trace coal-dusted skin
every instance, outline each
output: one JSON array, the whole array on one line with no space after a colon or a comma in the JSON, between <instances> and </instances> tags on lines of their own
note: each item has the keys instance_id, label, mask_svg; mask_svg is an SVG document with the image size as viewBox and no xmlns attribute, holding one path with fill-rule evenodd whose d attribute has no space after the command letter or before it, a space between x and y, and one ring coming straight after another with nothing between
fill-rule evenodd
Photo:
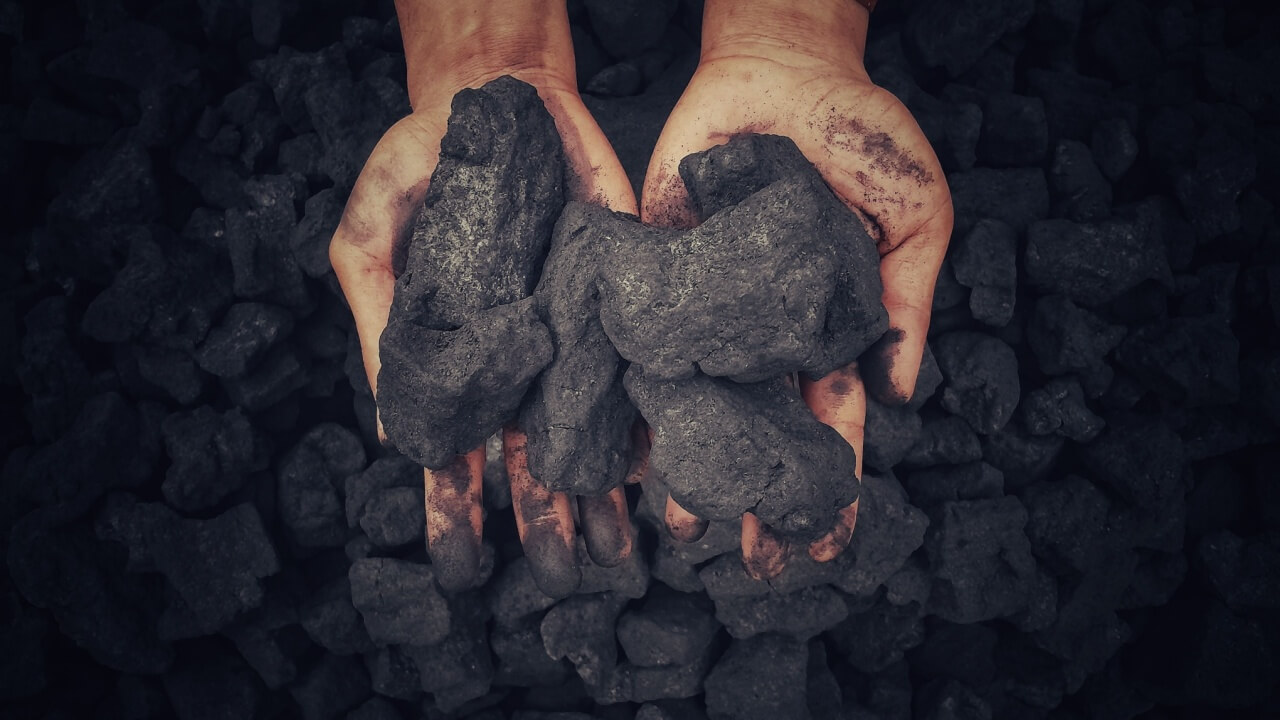
<instances>
[{"instance_id":1,"label":"coal-dusted skin","mask_svg":"<svg viewBox=\"0 0 1280 720\"><path fill-rule=\"evenodd\" d=\"M698 374L687 380L664 380L652 377L634 364L624 378L627 391L655 433L650 462L664 477L675 500L692 513L715 520L730 520L749 510L774 529L798 539L815 539L832 528L839 510L858 498L854 450L835 430L817 420L798 394L782 380L744 384Z\"/></svg>"},{"instance_id":2,"label":"coal-dusted skin","mask_svg":"<svg viewBox=\"0 0 1280 720\"><path fill-rule=\"evenodd\" d=\"M818 378L852 362L887 330L876 248L857 217L842 204L789 138L748 134L682 161L681 173L704 222L688 232L649 230L614 233L601 269L602 324L622 356L658 379L687 379L697 371L742 382L756 382L798 370Z\"/></svg>"},{"instance_id":3,"label":"coal-dusted skin","mask_svg":"<svg viewBox=\"0 0 1280 720\"><path fill-rule=\"evenodd\" d=\"M405 454L429 468L442 468L456 455L477 447L504 423L514 418L531 381L552 359L551 339L527 301L537 282L556 219L564 203L563 152L555 124L532 86L506 76L475 90L464 90L455 96L446 134L441 141L441 155L408 245L404 271L398 278L388 324L380 341L379 408L388 437Z\"/></svg>"},{"instance_id":4,"label":"coal-dusted skin","mask_svg":"<svg viewBox=\"0 0 1280 720\"><path fill-rule=\"evenodd\" d=\"M526 431L529 465L532 475L551 490L584 495L601 495L622 483L630 466L630 431L637 415L621 384L625 363L604 332L599 319L600 300L596 277L600 254L611 229L627 223L599 206L573 202L567 205L556 226L550 252L534 297L537 309L550 330L556 357L539 377L522 411L520 426Z\"/></svg>"}]
</instances>

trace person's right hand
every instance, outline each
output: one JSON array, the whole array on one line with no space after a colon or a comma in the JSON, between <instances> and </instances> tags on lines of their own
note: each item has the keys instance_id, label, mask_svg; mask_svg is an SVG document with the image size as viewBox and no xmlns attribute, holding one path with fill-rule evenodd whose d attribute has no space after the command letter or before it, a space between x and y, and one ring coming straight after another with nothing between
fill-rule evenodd
<instances>
[{"instance_id":1,"label":"person's right hand","mask_svg":"<svg viewBox=\"0 0 1280 720\"><path fill-rule=\"evenodd\" d=\"M393 256L407 241L437 162L454 94L506 74L535 86L555 121L565 147L569 198L603 205L615 211L637 213L635 196L614 151L578 95L567 14L563 0L538 0L513 4L484 0L463 3L434 0L397 0L397 10L405 48L412 113L392 126L377 144L355 184L330 246L331 262L354 317L368 381L376 399L380 337L387 324L394 290ZM549 492L529 475L524 433L513 426L503 430L504 451L518 531L535 579L546 594L563 597L575 588L579 577L573 512L567 495ZM458 458L446 470L425 470L427 543L437 581L448 590L473 586L481 562L483 446ZM598 565L614 565L631 553L633 536L622 487L605 496L578 499L579 516L589 554Z\"/></svg>"}]
</instances>

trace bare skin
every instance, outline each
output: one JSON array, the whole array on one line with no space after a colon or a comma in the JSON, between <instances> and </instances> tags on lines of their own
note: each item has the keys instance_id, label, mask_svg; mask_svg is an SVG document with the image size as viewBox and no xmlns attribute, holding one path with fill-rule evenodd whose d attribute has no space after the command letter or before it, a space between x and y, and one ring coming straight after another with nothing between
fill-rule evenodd
<instances>
[{"instance_id":1,"label":"bare skin","mask_svg":"<svg viewBox=\"0 0 1280 720\"><path fill-rule=\"evenodd\" d=\"M885 402L904 403L913 393L925 344L935 282L951 234L953 215L950 194L935 153L907 109L891 93L873 84L862 65L869 12L851 0L810 0L801 4L782 0L707 0L704 12L702 50L698 68L666 124L651 160L642 193L641 217L646 223L687 228L698 223L677 170L680 159L749 132L789 135L845 204L858 214L879 248L885 305L890 319L891 332L858 362L817 381L800 381L801 394L818 419L837 430L858 454L857 475L861 475L867 390ZM792 548L749 513L743 516L742 549L745 568L756 578L772 578L783 570ZM837 527L806 549L818 562L834 559L850 541L857 516L857 502L842 511ZM675 539L698 539L707 525L668 497L665 523Z\"/></svg>"},{"instance_id":2,"label":"bare skin","mask_svg":"<svg viewBox=\"0 0 1280 720\"><path fill-rule=\"evenodd\" d=\"M462 3L445 0L396 0L405 49L412 113L391 127L376 146L357 181L330 246L330 259L354 315L368 381L376 396L380 363L378 343L386 324L394 290L393 254L408 238L415 213L422 202L437 161L453 95L465 88L474 88L502 75L511 75L536 87L560 131L569 167L571 199L598 203L614 210L635 213L638 205L622 166L578 94L568 20L563 0L534 0L513 5L490 0ZM481 446L441 471L424 470L428 549L442 586L458 590L472 585L479 569L482 522L481 492L485 450ZM572 591L578 578L572 498L547 491L529 475L524 433L513 427L504 430L504 450L519 533L536 579L546 592L560 596ZM589 553L598 564L620 563L632 550L632 532L621 487L605 496L577 502Z\"/></svg>"}]
</instances>

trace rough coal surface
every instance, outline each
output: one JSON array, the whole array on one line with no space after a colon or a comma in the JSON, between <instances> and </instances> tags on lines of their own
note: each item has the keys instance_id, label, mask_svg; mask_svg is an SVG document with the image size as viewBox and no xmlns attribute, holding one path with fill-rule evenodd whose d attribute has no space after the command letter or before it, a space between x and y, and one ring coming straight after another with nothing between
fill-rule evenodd
<instances>
[{"instance_id":1,"label":"rough coal surface","mask_svg":"<svg viewBox=\"0 0 1280 720\"><path fill-rule=\"evenodd\" d=\"M858 497L858 486L854 471L855 453L837 432L813 418L797 393L780 380L746 385L700 375L680 382L654 379L634 364L625 377L626 390L656 435L650 461L663 476L677 502L694 513L711 519L730 520L749 510L778 531L813 540L832 526L837 512Z\"/></svg>"},{"instance_id":2,"label":"rough coal surface","mask_svg":"<svg viewBox=\"0 0 1280 720\"><path fill-rule=\"evenodd\" d=\"M601 271L602 324L622 356L656 379L686 379L696 372L750 383L798 370L818 378L850 363L888 329L873 241L789 139L753 134L681 160L680 173L703 222L688 232L619 225L603 230L611 242Z\"/></svg>"},{"instance_id":3,"label":"rough coal surface","mask_svg":"<svg viewBox=\"0 0 1280 720\"><path fill-rule=\"evenodd\" d=\"M443 419L439 455L486 445L482 585L445 593L425 551L422 460L383 445L354 322L327 255L356 178L383 132L411 112L400 29L392 2L0 2L6 85L0 108L0 398L0 538L8 580L0 593L0 716L8 718L258 718L489 720L706 720L710 717L1004 719L1277 716L1276 585L1280 409L1280 251L1273 207L1278 193L1277 9L1261 3L1028 0L879 3L864 56L871 80L902 100L938 155L956 211L915 394L905 405L869 402L858 520L845 553L819 564L795 541L785 571L767 582L746 573L736 509L690 544L673 539L662 524L670 479L654 463L640 485L625 488L635 527L633 556L612 569L584 561L578 593L554 598L538 590L517 534L499 437ZM474 422L492 389L527 385L484 423L526 422L540 402L550 434L528 438L535 478L579 494L610 489L629 466L628 364L599 321L605 257L625 243L646 263L690 237L602 211L565 168L559 138L535 94L506 82L463 94L432 199L438 211L397 245L392 272L424 293L406 318L404 359L433 342L452 353L408 380L472 394L437 416ZM579 87L639 196L654 145L698 62L702 1L567 3ZM784 218L800 233L844 225L847 216L815 217L830 191L785 139L715 136L679 170L696 218L738 217L764 194L802 204L760 222L772 234ZM807 151L833 141L850 161L876 148L878 135L819 136L820 122L793 139ZM874 327L831 320L792 345L811 349ZM737 493L737 477L709 463L683 485ZM731 431L811 427L754 410ZM969 333L1008 347L973 355L942 347ZM473 234L479 216L538 229L520 253L507 223ZM759 112L742 118L727 106L743 132L780 132ZM780 458L795 448L775 438L759 445ZM809 251L849 239L803 237ZM788 375L822 353L768 371Z\"/></svg>"},{"instance_id":4,"label":"rough coal surface","mask_svg":"<svg viewBox=\"0 0 1280 720\"><path fill-rule=\"evenodd\" d=\"M455 96L448 130L441 141L441 156L410 238L404 270L398 278L389 321L380 343L382 366L379 376L381 418L389 436L403 452L426 466L437 469L475 447L514 416L534 376L551 361L551 342L528 302L519 303L533 293L564 196L562 149L555 124L533 87L507 76Z\"/></svg>"}]
</instances>

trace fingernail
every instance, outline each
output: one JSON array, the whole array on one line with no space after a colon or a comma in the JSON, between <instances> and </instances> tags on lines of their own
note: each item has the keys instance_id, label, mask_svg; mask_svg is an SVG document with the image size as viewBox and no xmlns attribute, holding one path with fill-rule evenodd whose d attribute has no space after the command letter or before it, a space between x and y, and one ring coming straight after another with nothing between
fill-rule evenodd
<instances>
[{"instance_id":1,"label":"fingernail","mask_svg":"<svg viewBox=\"0 0 1280 720\"><path fill-rule=\"evenodd\" d=\"M618 566L630 553L632 548L631 527L623 505L624 510L620 514L616 499L612 493L604 496L580 497L578 501L581 520L580 526L588 554L595 565L608 568Z\"/></svg>"},{"instance_id":2,"label":"fingernail","mask_svg":"<svg viewBox=\"0 0 1280 720\"><path fill-rule=\"evenodd\" d=\"M551 528L535 526L528 528L523 544L525 554L529 561L530 571L539 589L546 595L557 599L569 596L576 591L581 581L581 572L574 547L566 545L562 537Z\"/></svg>"},{"instance_id":3,"label":"fingernail","mask_svg":"<svg viewBox=\"0 0 1280 720\"><path fill-rule=\"evenodd\" d=\"M472 538L461 533L448 533L428 542L428 553L437 582L444 590L451 592L461 591L473 587L478 576L481 559L480 547Z\"/></svg>"}]
</instances>

